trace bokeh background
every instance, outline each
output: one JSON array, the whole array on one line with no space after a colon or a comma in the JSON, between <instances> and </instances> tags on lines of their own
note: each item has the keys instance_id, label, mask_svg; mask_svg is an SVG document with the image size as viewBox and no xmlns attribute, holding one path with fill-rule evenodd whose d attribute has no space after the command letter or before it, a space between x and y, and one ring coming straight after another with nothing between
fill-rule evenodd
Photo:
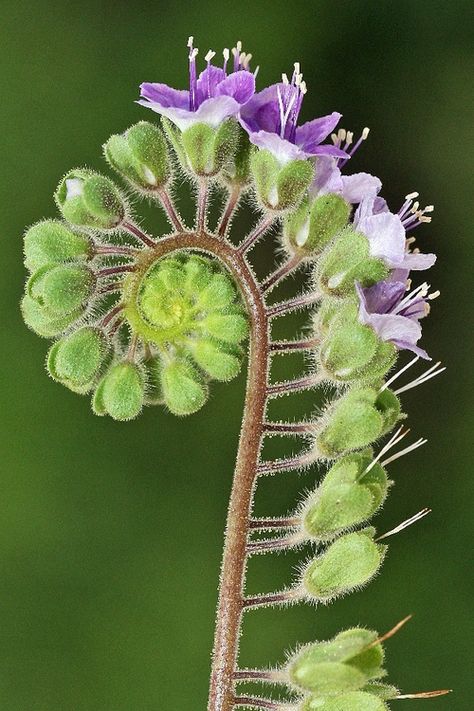
<instances>
[{"instance_id":1,"label":"bokeh background","mask_svg":"<svg viewBox=\"0 0 474 711\"><path fill-rule=\"evenodd\" d=\"M3 0L0 7L0 126L2 277L0 281L2 316L0 530L0 707L9 711L197 711L205 708L222 538L244 394L244 375L230 385L214 387L211 401L199 414L181 421L157 409L148 409L138 421L124 425L92 416L88 402L49 380L43 366L47 344L23 327L18 307L24 280L21 238L24 226L55 212L51 195L62 172L82 163L102 170L101 146L110 134L151 115L134 103L140 81L165 81L180 87L186 82L186 39L192 33L203 52L231 45L239 38L261 66L260 86L275 79L300 59L310 91L303 110L305 119L337 109L345 115L343 125L359 130L369 124L373 133L353 166L380 175L392 208L410 191L419 190L423 201L436 203L435 222L419 234L424 251L436 250L440 258L429 278L442 293L425 328L424 343L433 356L448 364L447 374L404 397L414 437L427 436L430 445L391 466L396 485L376 525L382 532L426 505L434 508L431 516L394 539L382 575L367 589L325 608L296 607L285 611L261 611L249 615L242 646L243 663L261 665L282 661L285 649L358 623L384 631L410 612L414 621L388 644L390 678L406 692L452 686L456 693L431 702L413 701L410 709L471 709L473 704L472 650L472 479L469 463L473 448L472 387L472 181L474 104L473 6L471 0L317 1L227 2L173 3L120 0L47 1ZM286 511L314 480L314 473L281 475L264 483L257 494L257 512L275 514ZM267 591L289 582L300 555L279 555L251 562L248 590ZM269 251L257 255L262 269ZM299 407L292 402L287 411L294 416Z\"/></svg>"}]
</instances>

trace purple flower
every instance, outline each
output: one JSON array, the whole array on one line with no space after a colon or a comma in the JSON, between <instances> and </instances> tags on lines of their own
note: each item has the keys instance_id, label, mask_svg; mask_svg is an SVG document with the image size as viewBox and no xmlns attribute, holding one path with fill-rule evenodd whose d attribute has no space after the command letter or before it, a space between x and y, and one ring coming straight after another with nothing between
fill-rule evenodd
<instances>
[{"instance_id":1,"label":"purple flower","mask_svg":"<svg viewBox=\"0 0 474 711\"><path fill-rule=\"evenodd\" d=\"M341 114L335 112L331 114L308 122L298 128L297 124L306 88L298 63L296 62L291 84L285 74L282 82L270 86L253 96L240 110L240 122L249 135L250 141L258 147L269 150L282 165L294 159L304 159L318 155L330 155L347 159L348 153L333 145L321 145L331 133L341 118Z\"/></svg>"},{"instance_id":2,"label":"purple flower","mask_svg":"<svg viewBox=\"0 0 474 711\"><path fill-rule=\"evenodd\" d=\"M407 273L411 270L424 270L429 268L436 262L436 254L422 254L417 250L409 251L410 240L406 240L406 228L412 229L430 218L424 217L424 211L417 211L416 217L404 218L403 208L399 213L395 214L390 212L384 199L377 196L372 195L363 199L355 213L353 222L354 228L363 233L368 238L371 255L382 260L390 267Z\"/></svg>"},{"instance_id":3,"label":"purple flower","mask_svg":"<svg viewBox=\"0 0 474 711\"><path fill-rule=\"evenodd\" d=\"M310 194L313 196L329 193L335 193L342 196L346 201L352 204L357 204L367 197L375 197L379 192L382 185L380 180L375 176L363 172L350 175L342 175L338 159L331 156L322 155L317 158L316 163L316 172L314 180L310 188Z\"/></svg>"},{"instance_id":4,"label":"purple flower","mask_svg":"<svg viewBox=\"0 0 474 711\"><path fill-rule=\"evenodd\" d=\"M206 55L207 67L197 78L196 67L196 57L199 51L193 47L193 39L191 36L188 43L189 50L189 90L178 90L161 83L143 83L140 87L142 100L136 102L168 118L183 131L199 121L215 128L227 118L236 116L239 112L241 105L246 103L255 93L255 75L248 70L251 56L241 52L241 42L237 43L237 47L232 50L234 60L232 72L227 73L227 65L230 55L229 49L224 50L224 63L222 68L210 64L215 54L212 50Z\"/></svg>"},{"instance_id":5,"label":"purple flower","mask_svg":"<svg viewBox=\"0 0 474 711\"><path fill-rule=\"evenodd\" d=\"M359 300L359 319L361 323L372 327L381 339L392 343L399 349L408 349L423 358L430 359L426 352L416 345L422 334L419 320L428 314L429 308L427 301L430 297L428 293L428 284L423 284L415 289L410 293L406 295L406 283L386 280L364 289L356 282L356 288Z\"/></svg>"}]
</instances>

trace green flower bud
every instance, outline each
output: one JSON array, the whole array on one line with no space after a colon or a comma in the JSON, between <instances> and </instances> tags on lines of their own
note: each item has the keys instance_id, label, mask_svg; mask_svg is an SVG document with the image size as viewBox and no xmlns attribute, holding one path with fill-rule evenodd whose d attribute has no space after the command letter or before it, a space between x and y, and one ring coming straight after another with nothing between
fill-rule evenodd
<instances>
[{"instance_id":1,"label":"green flower bud","mask_svg":"<svg viewBox=\"0 0 474 711\"><path fill-rule=\"evenodd\" d=\"M293 160L282 166L274 156L265 148L254 153L251 158L251 170L255 183L258 197L264 206L269 210L280 211L296 207L302 199L314 176L314 169L309 161L301 160Z\"/></svg>"},{"instance_id":2,"label":"green flower bud","mask_svg":"<svg viewBox=\"0 0 474 711\"><path fill-rule=\"evenodd\" d=\"M363 691L354 691L331 697L312 696L305 699L300 707L300 711L389 711L387 705L379 698Z\"/></svg>"},{"instance_id":3,"label":"green flower bud","mask_svg":"<svg viewBox=\"0 0 474 711\"><path fill-rule=\"evenodd\" d=\"M46 309L30 296L26 293L21 302L21 312L26 325L38 335L42 337L49 338L55 337L64 331L82 315L82 309L77 309L69 314L59 316Z\"/></svg>"},{"instance_id":4,"label":"green flower bud","mask_svg":"<svg viewBox=\"0 0 474 711\"><path fill-rule=\"evenodd\" d=\"M235 120L229 119L221 124L217 129L203 123L198 123L183 131L181 135L181 143L186 159L187 166L197 175L207 177L216 175L226 163L231 161L237 147L239 139L239 128Z\"/></svg>"},{"instance_id":5,"label":"green flower bud","mask_svg":"<svg viewBox=\"0 0 474 711\"><path fill-rule=\"evenodd\" d=\"M217 313L210 313L201 323L204 331L213 337L228 343L237 344L244 340L248 334L248 325L247 320L241 313L229 313L225 314Z\"/></svg>"},{"instance_id":6,"label":"green flower bud","mask_svg":"<svg viewBox=\"0 0 474 711\"><path fill-rule=\"evenodd\" d=\"M358 310L356 304L348 304L337 312L331 320L328 334L320 347L320 360L327 374L337 381L344 382L366 379L372 381L381 380L395 362L397 355L396 347L391 343L382 341L371 327L360 323L358 319Z\"/></svg>"},{"instance_id":7,"label":"green flower bud","mask_svg":"<svg viewBox=\"0 0 474 711\"><path fill-rule=\"evenodd\" d=\"M145 403L151 405L158 405L164 403L164 398L162 384L162 376L163 364L162 359L158 356L152 356L145 361L144 365L146 373L146 384Z\"/></svg>"},{"instance_id":8,"label":"green flower bud","mask_svg":"<svg viewBox=\"0 0 474 711\"><path fill-rule=\"evenodd\" d=\"M125 217L126 209L125 200L116 186L110 179L106 177L87 169L77 169L69 172L62 180L55 193L56 202L63 216L69 222L79 226L104 230L113 229L119 226Z\"/></svg>"},{"instance_id":9,"label":"green flower bud","mask_svg":"<svg viewBox=\"0 0 474 711\"><path fill-rule=\"evenodd\" d=\"M382 667L384 656L381 644L374 644L378 638L377 633L360 628L353 628L340 633L333 640L306 645L290 662L288 671L291 682L299 689L323 696L337 695L343 692L357 690L363 687L369 681L385 675L385 671Z\"/></svg>"},{"instance_id":10,"label":"green flower bud","mask_svg":"<svg viewBox=\"0 0 474 711\"><path fill-rule=\"evenodd\" d=\"M369 693L383 700L388 700L395 699L400 693L398 689L394 686L389 684L385 684L378 682L371 682L365 686L362 691Z\"/></svg>"},{"instance_id":11,"label":"green flower bud","mask_svg":"<svg viewBox=\"0 0 474 711\"><path fill-rule=\"evenodd\" d=\"M251 176L250 171L250 161L254 146L250 143L247 132L237 124L237 135L236 148L233 161L224 167L223 173L222 177L226 183L243 187L247 185L250 181Z\"/></svg>"},{"instance_id":12,"label":"green flower bud","mask_svg":"<svg viewBox=\"0 0 474 711\"><path fill-rule=\"evenodd\" d=\"M161 380L164 402L173 414L181 416L192 414L202 408L207 400L208 394L208 389L199 373L188 360L171 360L163 365Z\"/></svg>"},{"instance_id":13,"label":"green flower bud","mask_svg":"<svg viewBox=\"0 0 474 711\"><path fill-rule=\"evenodd\" d=\"M126 421L135 418L141 411L143 406L145 393L145 383L141 368L132 362L126 361L114 364L100 382L94 394L92 403L95 414L101 415L108 414L117 421Z\"/></svg>"},{"instance_id":14,"label":"green flower bud","mask_svg":"<svg viewBox=\"0 0 474 711\"><path fill-rule=\"evenodd\" d=\"M235 299L236 295L235 289L230 279L225 274L214 274L209 282L197 295L196 305L204 309L220 310L226 308L232 304Z\"/></svg>"},{"instance_id":15,"label":"green flower bud","mask_svg":"<svg viewBox=\"0 0 474 711\"><path fill-rule=\"evenodd\" d=\"M329 294L335 296L345 296L354 294L354 284L357 280L363 286L370 286L387 277L389 270L383 261L370 255L368 239L362 234L348 227L329 248L323 257L319 266L319 279L321 288Z\"/></svg>"},{"instance_id":16,"label":"green flower bud","mask_svg":"<svg viewBox=\"0 0 474 711\"><path fill-rule=\"evenodd\" d=\"M232 347L228 344L219 343L212 339L199 339L192 345L192 351L193 357L197 365L203 369L211 378L221 381L229 381L238 375L241 365L241 354L239 350L235 351L231 350Z\"/></svg>"},{"instance_id":17,"label":"green flower bud","mask_svg":"<svg viewBox=\"0 0 474 711\"><path fill-rule=\"evenodd\" d=\"M329 193L318 197L312 203L307 199L303 201L297 210L286 219L284 226L284 235L291 251L306 254L319 254L331 240L347 225L350 213L350 206L341 196Z\"/></svg>"},{"instance_id":18,"label":"green flower bud","mask_svg":"<svg viewBox=\"0 0 474 711\"><path fill-rule=\"evenodd\" d=\"M49 352L47 360L47 367L50 374L55 380L63 384L75 392L84 393L90 390L103 365L109 350L109 346L103 332L97 328L85 326L63 338L53 345Z\"/></svg>"},{"instance_id":19,"label":"green flower bud","mask_svg":"<svg viewBox=\"0 0 474 711\"><path fill-rule=\"evenodd\" d=\"M329 408L327 421L325 426L317 438L317 446L319 451L329 457L335 457L347 451L364 447L372 443L392 428L395 423L400 417L400 403L394 394L386 390L379 392L374 388L357 387L350 390Z\"/></svg>"},{"instance_id":20,"label":"green flower bud","mask_svg":"<svg viewBox=\"0 0 474 711\"><path fill-rule=\"evenodd\" d=\"M95 277L87 267L68 265L47 265L36 271L29 279L27 285L27 292L38 304L57 316L69 314L80 308L91 296L95 287Z\"/></svg>"},{"instance_id":21,"label":"green flower bud","mask_svg":"<svg viewBox=\"0 0 474 711\"><path fill-rule=\"evenodd\" d=\"M25 233L24 240L25 265L31 272L46 265L71 261L88 258L90 254L91 244L88 237L72 232L68 227L58 220L45 220L34 225Z\"/></svg>"},{"instance_id":22,"label":"green flower bud","mask_svg":"<svg viewBox=\"0 0 474 711\"><path fill-rule=\"evenodd\" d=\"M389 484L385 470L377 463L366 471L371 464L373 457L371 449L347 455L335 463L327 473L319 487L309 498L305 508L303 520L304 529L310 536L322 541L331 540L342 533L366 521L379 509L386 497Z\"/></svg>"},{"instance_id":23,"label":"green flower bud","mask_svg":"<svg viewBox=\"0 0 474 711\"><path fill-rule=\"evenodd\" d=\"M348 593L369 582L380 568L385 554L386 546L375 543L373 539L373 528L347 534L337 539L320 555L309 564L303 575L303 584L308 594L320 601L327 602L338 596Z\"/></svg>"},{"instance_id":24,"label":"green flower bud","mask_svg":"<svg viewBox=\"0 0 474 711\"><path fill-rule=\"evenodd\" d=\"M130 128L121 135L113 135L104 146L104 154L110 165L128 181L134 187L149 192L164 185L168 181L171 172L167 146L165 138L161 129L155 125L148 122L142 121Z\"/></svg>"}]
</instances>

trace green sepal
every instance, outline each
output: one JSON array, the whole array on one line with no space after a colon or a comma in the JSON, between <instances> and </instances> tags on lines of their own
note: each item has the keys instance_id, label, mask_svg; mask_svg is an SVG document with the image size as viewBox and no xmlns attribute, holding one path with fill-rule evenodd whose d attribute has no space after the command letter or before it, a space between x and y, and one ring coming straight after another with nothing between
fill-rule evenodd
<instances>
[{"instance_id":1,"label":"green sepal","mask_svg":"<svg viewBox=\"0 0 474 711\"><path fill-rule=\"evenodd\" d=\"M215 311L225 309L233 303L236 297L236 292L232 282L226 275L217 273L212 276L209 282L196 296L196 304L204 310Z\"/></svg>"},{"instance_id":2,"label":"green sepal","mask_svg":"<svg viewBox=\"0 0 474 711\"><path fill-rule=\"evenodd\" d=\"M240 313L223 313L211 312L201 322L202 330L209 335L224 342L235 344L239 343L247 338L248 332L248 322L245 316Z\"/></svg>"},{"instance_id":3,"label":"green sepal","mask_svg":"<svg viewBox=\"0 0 474 711\"><path fill-rule=\"evenodd\" d=\"M382 280L388 276L389 270L383 261L370 255L369 242L366 236L347 227L330 246L322 258L319 267L319 282L322 290L333 296L346 296L354 294L356 281L365 287L370 286Z\"/></svg>"},{"instance_id":4,"label":"green sepal","mask_svg":"<svg viewBox=\"0 0 474 711\"><path fill-rule=\"evenodd\" d=\"M181 145L186 157L187 163L197 176L208 177L216 175L226 163L231 161L238 144L238 125L233 119L227 119L217 129L205 123L197 123L184 130L181 135Z\"/></svg>"},{"instance_id":5,"label":"green sepal","mask_svg":"<svg viewBox=\"0 0 474 711\"><path fill-rule=\"evenodd\" d=\"M263 149L264 150L253 151L250 160L250 168L257 192L257 194L264 206L270 209L276 209L278 202L277 181L280 168L280 164L270 151Z\"/></svg>"},{"instance_id":6,"label":"green sepal","mask_svg":"<svg viewBox=\"0 0 474 711\"><path fill-rule=\"evenodd\" d=\"M45 338L51 338L59 335L63 332L80 317L82 313L82 309L77 309L69 314L59 316L45 308L30 296L27 293L23 298L20 305L21 311L25 324L38 335Z\"/></svg>"},{"instance_id":7,"label":"green sepal","mask_svg":"<svg viewBox=\"0 0 474 711\"><path fill-rule=\"evenodd\" d=\"M309 161L300 159L292 160L282 166L277 159L270 151L264 149L256 152L252 155L250 165L259 198L265 208L276 211L282 211L297 207L302 199L314 176L314 168Z\"/></svg>"},{"instance_id":8,"label":"green sepal","mask_svg":"<svg viewBox=\"0 0 474 711\"><path fill-rule=\"evenodd\" d=\"M145 382L142 369L137 365L131 362L123 361L112 366L99 383L92 399L92 406L95 414L108 414L117 421L127 421L133 419L139 415L144 404L145 388Z\"/></svg>"},{"instance_id":9,"label":"green sepal","mask_svg":"<svg viewBox=\"0 0 474 711\"><path fill-rule=\"evenodd\" d=\"M91 296L95 287L95 277L88 267L76 265L45 265L32 274L27 283L27 294L41 306L56 316L60 316L74 312L84 304Z\"/></svg>"},{"instance_id":10,"label":"green sepal","mask_svg":"<svg viewBox=\"0 0 474 711\"><path fill-rule=\"evenodd\" d=\"M169 410L175 415L182 416L193 414L203 407L207 400L208 396L208 388L201 375L188 359L173 359L163 364L161 375L161 382L164 401Z\"/></svg>"},{"instance_id":11,"label":"green sepal","mask_svg":"<svg viewBox=\"0 0 474 711\"><path fill-rule=\"evenodd\" d=\"M151 405L158 405L164 403L164 397L162 383L162 377L163 363L160 356L152 356L143 362L146 374L146 382L145 403Z\"/></svg>"},{"instance_id":12,"label":"green sepal","mask_svg":"<svg viewBox=\"0 0 474 711\"><path fill-rule=\"evenodd\" d=\"M237 376L241 368L242 356L240 349L231 346L212 339L198 339L191 344L191 352L194 360L198 366L204 370L207 375L213 379L220 381L229 381Z\"/></svg>"},{"instance_id":13,"label":"green sepal","mask_svg":"<svg viewBox=\"0 0 474 711\"><path fill-rule=\"evenodd\" d=\"M121 135L113 135L104 146L104 154L111 166L135 188L148 192L152 192L166 184L171 174L167 143L161 129L152 123L141 121L130 128Z\"/></svg>"},{"instance_id":14,"label":"green sepal","mask_svg":"<svg viewBox=\"0 0 474 711\"><path fill-rule=\"evenodd\" d=\"M233 186L239 186L243 188L249 184L251 178L250 167L251 156L254 150L254 146L250 143L247 132L237 124L236 139L236 146L233 158L231 162L224 165L222 176L224 182Z\"/></svg>"},{"instance_id":15,"label":"green sepal","mask_svg":"<svg viewBox=\"0 0 474 711\"><path fill-rule=\"evenodd\" d=\"M352 453L337 461L328 471L320 485L307 501L303 518L304 529L312 537L321 541L329 541L344 532L367 521L380 507L387 496L389 483L385 470L377 463L372 465L373 451L368 449L361 452Z\"/></svg>"},{"instance_id":16,"label":"green sepal","mask_svg":"<svg viewBox=\"0 0 474 711\"><path fill-rule=\"evenodd\" d=\"M353 691L330 697L313 696L306 698L298 709L298 711L389 711L388 706L378 697L364 691Z\"/></svg>"},{"instance_id":17,"label":"green sepal","mask_svg":"<svg viewBox=\"0 0 474 711\"><path fill-rule=\"evenodd\" d=\"M378 682L371 682L365 686L362 691L372 694L383 700L391 700L396 698L400 693L397 687L390 684L386 684Z\"/></svg>"},{"instance_id":18,"label":"green sepal","mask_svg":"<svg viewBox=\"0 0 474 711\"><path fill-rule=\"evenodd\" d=\"M319 254L334 237L341 232L348 222L350 213L350 206L340 195L329 193L318 197L311 202L308 198L304 199L295 212L288 216L284 225L284 234L287 242L293 252L310 255Z\"/></svg>"},{"instance_id":19,"label":"green sepal","mask_svg":"<svg viewBox=\"0 0 474 711\"><path fill-rule=\"evenodd\" d=\"M115 229L122 223L126 212L126 201L115 184L107 177L88 169L77 169L69 172L61 181L55 193L55 199L59 209L66 220L72 224L82 227L95 228L101 230Z\"/></svg>"},{"instance_id":20,"label":"green sepal","mask_svg":"<svg viewBox=\"0 0 474 711\"><path fill-rule=\"evenodd\" d=\"M175 152L180 164L185 171L189 171L190 166L189 166L186 154L182 142L182 133L175 124L163 115L161 118L161 123L164 133Z\"/></svg>"},{"instance_id":21,"label":"green sepal","mask_svg":"<svg viewBox=\"0 0 474 711\"><path fill-rule=\"evenodd\" d=\"M75 233L59 220L44 220L29 228L24 237L25 266L29 271L33 271L45 265L68 262L76 260L87 259L91 254L91 240L86 236Z\"/></svg>"},{"instance_id":22,"label":"green sepal","mask_svg":"<svg viewBox=\"0 0 474 711\"><path fill-rule=\"evenodd\" d=\"M47 369L52 378L74 391L83 394L91 389L104 364L110 350L104 333L99 329L93 327L85 326L64 337L52 346L47 357Z\"/></svg>"},{"instance_id":23,"label":"green sepal","mask_svg":"<svg viewBox=\"0 0 474 711\"><path fill-rule=\"evenodd\" d=\"M378 571L382 563L386 550L386 546L375 543L373 539L373 528L346 534L337 539L320 555L309 564L303 574L303 584L308 595L322 602L328 602L336 597L350 592L368 583Z\"/></svg>"}]
</instances>

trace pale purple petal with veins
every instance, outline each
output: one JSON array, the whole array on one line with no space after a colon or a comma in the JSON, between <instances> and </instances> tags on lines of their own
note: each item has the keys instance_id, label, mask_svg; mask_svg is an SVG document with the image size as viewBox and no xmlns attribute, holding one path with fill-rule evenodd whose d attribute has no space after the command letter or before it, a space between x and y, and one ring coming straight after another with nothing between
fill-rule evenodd
<instances>
[{"instance_id":1,"label":"pale purple petal with veins","mask_svg":"<svg viewBox=\"0 0 474 711\"><path fill-rule=\"evenodd\" d=\"M344 198L349 202L353 204L359 204L364 198L377 195L381 189L382 185L380 179L375 176L362 172L342 177L342 183L343 187L342 192Z\"/></svg>"},{"instance_id":2,"label":"pale purple petal with veins","mask_svg":"<svg viewBox=\"0 0 474 711\"><path fill-rule=\"evenodd\" d=\"M263 149L269 150L279 162L283 165L292 160L305 158L306 154L300 150L300 148L285 139L280 138L277 134L264 131L259 131L254 133L249 134L249 138L252 143Z\"/></svg>"},{"instance_id":3,"label":"pale purple petal with veins","mask_svg":"<svg viewBox=\"0 0 474 711\"><path fill-rule=\"evenodd\" d=\"M238 103L242 105L249 101L255 92L255 77L253 73L247 71L241 70L230 75L221 81L216 88L215 96L228 95L235 99Z\"/></svg>"},{"instance_id":4,"label":"pale purple petal with veins","mask_svg":"<svg viewBox=\"0 0 474 711\"><path fill-rule=\"evenodd\" d=\"M205 70L201 72L197 80L197 92L198 106L204 101L215 96L219 83L225 79L225 74L222 68L216 67L210 64Z\"/></svg>"},{"instance_id":5,"label":"pale purple petal with veins","mask_svg":"<svg viewBox=\"0 0 474 711\"><path fill-rule=\"evenodd\" d=\"M145 82L140 85L140 94L142 98L159 105L163 107L169 107L185 109L189 109L189 92L186 90L178 90L161 83L149 83ZM147 104L141 101L142 105Z\"/></svg>"},{"instance_id":6,"label":"pale purple petal with veins","mask_svg":"<svg viewBox=\"0 0 474 711\"><path fill-rule=\"evenodd\" d=\"M330 135L343 116L337 112L333 112L332 114L309 121L296 129L296 138L295 143L301 147L306 152L314 154L316 147ZM339 151L338 155L347 157L347 154L339 149L335 149Z\"/></svg>"}]
</instances>

